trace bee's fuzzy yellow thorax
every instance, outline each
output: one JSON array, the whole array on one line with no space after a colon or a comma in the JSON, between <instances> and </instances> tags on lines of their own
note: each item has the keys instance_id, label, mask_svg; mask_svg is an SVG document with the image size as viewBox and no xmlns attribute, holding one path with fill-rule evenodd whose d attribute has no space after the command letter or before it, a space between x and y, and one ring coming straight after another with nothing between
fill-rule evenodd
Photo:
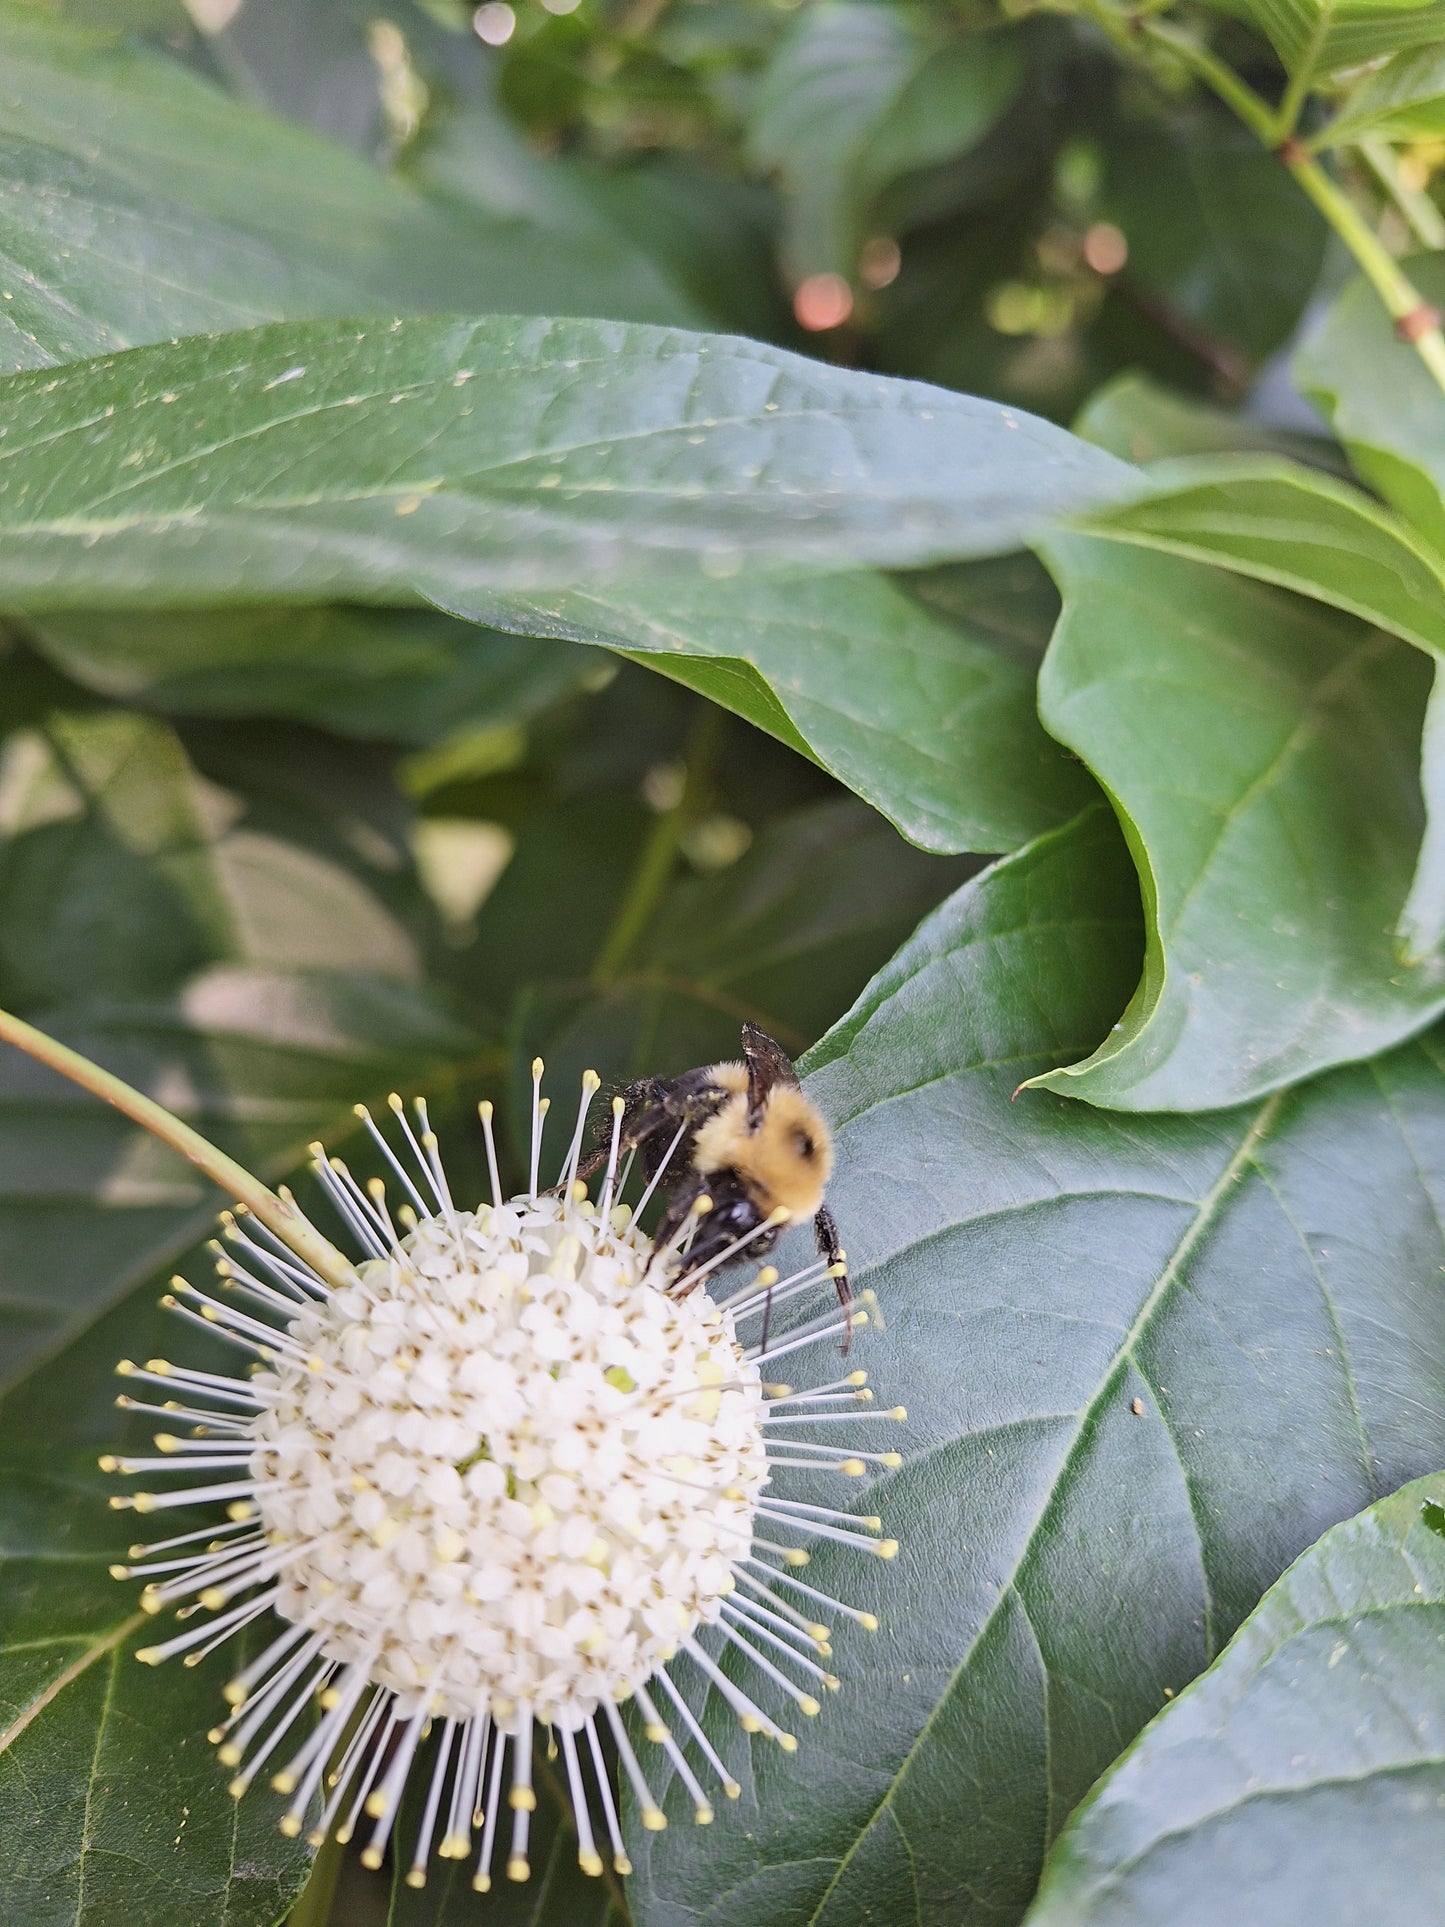
<instances>
[{"instance_id":1,"label":"bee's fuzzy yellow thorax","mask_svg":"<svg viewBox=\"0 0 1445 1927\"><path fill-rule=\"evenodd\" d=\"M717 1113L698 1130L694 1154L695 1169L704 1174L725 1169L734 1171L763 1211L784 1207L795 1221L812 1217L821 1206L832 1165L831 1135L821 1115L800 1091L777 1087L771 1092L755 1129L749 1123L746 1074L742 1066L723 1063L712 1068L715 1082L732 1093Z\"/></svg>"}]
</instances>

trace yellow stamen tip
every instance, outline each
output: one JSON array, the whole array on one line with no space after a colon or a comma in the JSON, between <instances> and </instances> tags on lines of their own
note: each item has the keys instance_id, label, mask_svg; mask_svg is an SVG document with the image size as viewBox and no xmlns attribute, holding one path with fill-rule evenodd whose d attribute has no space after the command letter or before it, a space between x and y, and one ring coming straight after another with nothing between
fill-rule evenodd
<instances>
[{"instance_id":1,"label":"yellow stamen tip","mask_svg":"<svg viewBox=\"0 0 1445 1927\"><path fill-rule=\"evenodd\" d=\"M710 1825L715 1817L713 1808L709 1805L699 1805L695 1810L695 1821L697 1825L703 1826Z\"/></svg>"},{"instance_id":2,"label":"yellow stamen tip","mask_svg":"<svg viewBox=\"0 0 1445 1927\"><path fill-rule=\"evenodd\" d=\"M281 1834L288 1838L295 1838L299 1836L302 1830L300 1818L289 1813L284 1815L278 1824Z\"/></svg>"},{"instance_id":3,"label":"yellow stamen tip","mask_svg":"<svg viewBox=\"0 0 1445 1927\"><path fill-rule=\"evenodd\" d=\"M881 1559L889 1560L895 1557L899 1549L899 1542L895 1539L883 1539L878 1542L875 1548L877 1554Z\"/></svg>"},{"instance_id":4,"label":"yellow stamen tip","mask_svg":"<svg viewBox=\"0 0 1445 1927\"><path fill-rule=\"evenodd\" d=\"M152 1647L138 1649L135 1656L140 1663L152 1666L160 1664L160 1657L157 1649Z\"/></svg>"},{"instance_id":5,"label":"yellow stamen tip","mask_svg":"<svg viewBox=\"0 0 1445 1927\"><path fill-rule=\"evenodd\" d=\"M297 1783L294 1774L288 1771L282 1770L272 1776L271 1783L273 1790L282 1795L288 1795L294 1792Z\"/></svg>"},{"instance_id":6,"label":"yellow stamen tip","mask_svg":"<svg viewBox=\"0 0 1445 1927\"><path fill-rule=\"evenodd\" d=\"M761 1723L756 1716L749 1714L741 1714L740 1719L740 1725L745 1732L755 1734L762 1731Z\"/></svg>"},{"instance_id":7,"label":"yellow stamen tip","mask_svg":"<svg viewBox=\"0 0 1445 1927\"><path fill-rule=\"evenodd\" d=\"M874 1632L878 1630L879 1622L876 1615L869 1612L859 1613L858 1622L866 1631Z\"/></svg>"},{"instance_id":8,"label":"yellow stamen tip","mask_svg":"<svg viewBox=\"0 0 1445 1927\"><path fill-rule=\"evenodd\" d=\"M821 1711L820 1702L811 1696L803 1696L798 1703L803 1713L809 1717L814 1717Z\"/></svg>"},{"instance_id":9,"label":"yellow stamen tip","mask_svg":"<svg viewBox=\"0 0 1445 1927\"><path fill-rule=\"evenodd\" d=\"M851 1477L860 1477L866 1474L866 1465L861 1459L851 1458L840 1462L839 1469L842 1474Z\"/></svg>"},{"instance_id":10,"label":"yellow stamen tip","mask_svg":"<svg viewBox=\"0 0 1445 1927\"><path fill-rule=\"evenodd\" d=\"M129 1376L134 1374L137 1369L133 1361L128 1358L122 1358L116 1365L114 1369L117 1375Z\"/></svg>"},{"instance_id":11,"label":"yellow stamen tip","mask_svg":"<svg viewBox=\"0 0 1445 1927\"><path fill-rule=\"evenodd\" d=\"M836 1691L840 1690L840 1682L837 1677L827 1673L824 1677L825 1687L830 1691Z\"/></svg>"},{"instance_id":12,"label":"yellow stamen tip","mask_svg":"<svg viewBox=\"0 0 1445 1927\"><path fill-rule=\"evenodd\" d=\"M895 1451L890 1451L881 1455L881 1461L886 1468L895 1469L901 1466L903 1462L903 1458L901 1454Z\"/></svg>"},{"instance_id":13,"label":"yellow stamen tip","mask_svg":"<svg viewBox=\"0 0 1445 1927\"><path fill-rule=\"evenodd\" d=\"M492 1883L489 1875L482 1873L478 1873L473 1877L472 1886L474 1891L481 1893L486 1893L490 1891Z\"/></svg>"},{"instance_id":14,"label":"yellow stamen tip","mask_svg":"<svg viewBox=\"0 0 1445 1927\"><path fill-rule=\"evenodd\" d=\"M157 1615L163 1610L163 1602L159 1597L156 1587L149 1586L143 1590L140 1599L140 1604L143 1611L150 1615Z\"/></svg>"},{"instance_id":15,"label":"yellow stamen tip","mask_svg":"<svg viewBox=\"0 0 1445 1927\"><path fill-rule=\"evenodd\" d=\"M613 1861L614 1870L619 1876L628 1877L633 1873L633 1866L628 1856L624 1853L614 1854Z\"/></svg>"},{"instance_id":16,"label":"yellow stamen tip","mask_svg":"<svg viewBox=\"0 0 1445 1927\"><path fill-rule=\"evenodd\" d=\"M535 1812L537 1808L536 1792L529 1786L512 1786L508 1796L508 1804L513 1811Z\"/></svg>"},{"instance_id":17,"label":"yellow stamen tip","mask_svg":"<svg viewBox=\"0 0 1445 1927\"><path fill-rule=\"evenodd\" d=\"M797 1736L787 1733L780 1733L777 1741L784 1752L791 1754L797 1751L798 1745Z\"/></svg>"},{"instance_id":18,"label":"yellow stamen tip","mask_svg":"<svg viewBox=\"0 0 1445 1927\"><path fill-rule=\"evenodd\" d=\"M604 1870L604 1864L600 1855L593 1851L579 1851L578 1863L582 1872L589 1877L600 1877Z\"/></svg>"},{"instance_id":19,"label":"yellow stamen tip","mask_svg":"<svg viewBox=\"0 0 1445 1927\"><path fill-rule=\"evenodd\" d=\"M506 1867L507 1878L515 1883L524 1883L529 1879L530 1873L529 1863L524 1856L517 1855L509 1858Z\"/></svg>"},{"instance_id":20,"label":"yellow stamen tip","mask_svg":"<svg viewBox=\"0 0 1445 1927\"><path fill-rule=\"evenodd\" d=\"M479 1117L485 1122L490 1122L494 1114L494 1103L490 1100L482 1100L478 1106Z\"/></svg>"},{"instance_id":21,"label":"yellow stamen tip","mask_svg":"<svg viewBox=\"0 0 1445 1927\"><path fill-rule=\"evenodd\" d=\"M363 1866L371 1871L378 1871L382 1864L383 1853L378 1847L369 1846L363 1850L361 1857Z\"/></svg>"},{"instance_id":22,"label":"yellow stamen tip","mask_svg":"<svg viewBox=\"0 0 1445 1927\"><path fill-rule=\"evenodd\" d=\"M741 1793L740 1783L730 1780L724 1783L725 1796L730 1800L735 1800L739 1798Z\"/></svg>"},{"instance_id":23,"label":"yellow stamen tip","mask_svg":"<svg viewBox=\"0 0 1445 1927\"><path fill-rule=\"evenodd\" d=\"M713 1209L713 1200L706 1193L694 1200L691 1210L692 1214L699 1217L708 1213Z\"/></svg>"},{"instance_id":24,"label":"yellow stamen tip","mask_svg":"<svg viewBox=\"0 0 1445 1927\"><path fill-rule=\"evenodd\" d=\"M615 1117L620 1119L623 1115L626 1107L624 1098L620 1095L613 1097L611 1108ZM600 1871L601 1863L599 1857L598 1864Z\"/></svg>"},{"instance_id":25,"label":"yellow stamen tip","mask_svg":"<svg viewBox=\"0 0 1445 1927\"><path fill-rule=\"evenodd\" d=\"M100 1456L97 1462L100 1470L107 1473L113 1473L118 1469L120 1461L115 1455L108 1453Z\"/></svg>"},{"instance_id":26,"label":"yellow stamen tip","mask_svg":"<svg viewBox=\"0 0 1445 1927\"><path fill-rule=\"evenodd\" d=\"M900 1421L906 1420L907 1416L907 1408L901 1404L891 1409L888 1416L895 1420Z\"/></svg>"},{"instance_id":27,"label":"yellow stamen tip","mask_svg":"<svg viewBox=\"0 0 1445 1927\"><path fill-rule=\"evenodd\" d=\"M230 1595L223 1587L208 1587L201 1592L199 1596L200 1604L210 1611L216 1611L224 1604Z\"/></svg>"},{"instance_id":28,"label":"yellow stamen tip","mask_svg":"<svg viewBox=\"0 0 1445 1927\"><path fill-rule=\"evenodd\" d=\"M314 1850L319 1850L325 1843L327 1835L323 1829L317 1828L308 1832L306 1836L307 1845Z\"/></svg>"},{"instance_id":29,"label":"yellow stamen tip","mask_svg":"<svg viewBox=\"0 0 1445 1927\"><path fill-rule=\"evenodd\" d=\"M365 1811L368 1816L374 1819L380 1819L385 1815L387 1808L386 1796L379 1789L372 1792L368 1797L365 1803Z\"/></svg>"},{"instance_id":30,"label":"yellow stamen tip","mask_svg":"<svg viewBox=\"0 0 1445 1927\"><path fill-rule=\"evenodd\" d=\"M645 1728L645 1734L648 1740L656 1744L664 1744L669 1736L667 1727L660 1723L649 1723Z\"/></svg>"},{"instance_id":31,"label":"yellow stamen tip","mask_svg":"<svg viewBox=\"0 0 1445 1927\"><path fill-rule=\"evenodd\" d=\"M229 1706L238 1707L245 1702L247 1695L246 1687L238 1680L233 1679L225 1684L223 1688L223 1697Z\"/></svg>"},{"instance_id":32,"label":"yellow stamen tip","mask_svg":"<svg viewBox=\"0 0 1445 1927\"><path fill-rule=\"evenodd\" d=\"M226 1509L226 1516L232 1523L239 1523L249 1519L254 1515L255 1509L254 1504L249 1501L237 1501L229 1504Z\"/></svg>"},{"instance_id":33,"label":"yellow stamen tip","mask_svg":"<svg viewBox=\"0 0 1445 1927\"><path fill-rule=\"evenodd\" d=\"M583 1072L582 1079L582 1086L584 1090L590 1093L600 1088L601 1080L600 1076L595 1069L588 1069Z\"/></svg>"},{"instance_id":34,"label":"yellow stamen tip","mask_svg":"<svg viewBox=\"0 0 1445 1927\"><path fill-rule=\"evenodd\" d=\"M805 1567L809 1562L809 1554L801 1549L793 1548L784 1552L783 1556L786 1564L796 1568Z\"/></svg>"},{"instance_id":35,"label":"yellow stamen tip","mask_svg":"<svg viewBox=\"0 0 1445 1927\"><path fill-rule=\"evenodd\" d=\"M424 1888L426 1881L425 1869L413 1866L407 1873L405 1877L405 1883L409 1888L416 1889Z\"/></svg>"},{"instance_id":36,"label":"yellow stamen tip","mask_svg":"<svg viewBox=\"0 0 1445 1927\"><path fill-rule=\"evenodd\" d=\"M238 1800L242 1798L247 1790L247 1782L244 1777L239 1776L229 1781L227 1789L228 1793L233 1799Z\"/></svg>"},{"instance_id":37,"label":"yellow stamen tip","mask_svg":"<svg viewBox=\"0 0 1445 1927\"><path fill-rule=\"evenodd\" d=\"M654 1808L649 1808L643 1810L642 1819L644 1828L649 1831L658 1832L665 1830L667 1823L666 1817L660 1809Z\"/></svg>"},{"instance_id":38,"label":"yellow stamen tip","mask_svg":"<svg viewBox=\"0 0 1445 1927\"><path fill-rule=\"evenodd\" d=\"M532 1059L531 1070L533 1078L539 1080L543 1074L544 1070L544 1060L539 1056Z\"/></svg>"},{"instance_id":39,"label":"yellow stamen tip","mask_svg":"<svg viewBox=\"0 0 1445 1927\"><path fill-rule=\"evenodd\" d=\"M218 1760L223 1766L234 1767L240 1765L242 1756L240 1747L233 1743L228 1743L221 1746L218 1752Z\"/></svg>"}]
</instances>

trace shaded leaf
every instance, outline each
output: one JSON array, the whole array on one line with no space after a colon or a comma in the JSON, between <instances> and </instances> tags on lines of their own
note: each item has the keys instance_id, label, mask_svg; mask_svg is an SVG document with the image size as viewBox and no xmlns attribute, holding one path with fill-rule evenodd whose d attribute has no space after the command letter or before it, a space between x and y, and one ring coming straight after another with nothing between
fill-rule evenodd
<instances>
[{"instance_id":1,"label":"shaded leaf","mask_svg":"<svg viewBox=\"0 0 1445 1927\"><path fill-rule=\"evenodd\" d=\"M1247 1919L1261 1927L1309 1920L1323 1927L1424 1920L1438 1908L1440 1889L1438 1813L1445 1789L1445 1552L1429 1525L1445 1483L1438 1474L1413 1483L1326 1534L1271 1589L1213 1667L1160 1716L1089 1797L1055 1847L1029 1920L1031 1926L1168 1919L1189 1927Z\"/></svg>"},{"instance_id":2,"label":"shaded leaf","mask_svg":"<svg viewBox=\"0 0 1445 1927\"><path fill-rule=\"evenodd\" d=\"M1409 893L1398 923L1397 933L1406 963L1421 964L1445 945L1445 692L1445 665L1438 665L1425 715L1421 746L1421 783L1427 820Z\"/></svg>"},{"instance_id":3,"label":"shaded leaf","mask_svg":"<svg viewBox=\"0 0 1445 1927\"><path fill-rule=\"evenodd\" d=\"M1237 377L1289 338L1314 287L1324 258L1326 225L1251 131L1214 104L1195 101L1161 117L1111 127L1103 147L1105 170L1096 212L1122 230L1130 250L1122 289L1150 312L1198 331L1212 344L1213 359L1233 360Z\"/></svg>"},{"instance_id":4,"label":"shaded leaf","mask_svg":"<svg viewBox=\"0 0 1445 1927\"><path fill-rule=\"evenodd\" d=\"M0 597L24 608L430 596L454 606L470 595L486 619L489 592L587 584L640 563L726 577L750 560L823 566L904 565L1014 549L1032 528L1127 490L1134 472L1050 424L979 399L825 366L759 344L606 322L422 319L349 327L299 323L139 350L62 371L14 375L3 385L8 427L0 506Z\"/></svg>"},{"instance_id":5,"label":"shaded leaf","mask_svg":"<svg viewBox=\"0 0 1445 1927\"><path fill-rule=\"evenodd\" d=\"M1039 727L1035 707L1036 670L1054 612L1026 640L1002 635L990 602L1007 601L990 577L959 570L946 602L926 600L881 576L856 573L789 581L751 575L699 586L652 582L586 591L515 608L507 619L534 632L627 647L628 654L685 682L810 755L923 847L940 851L1009 849L1065 819L1090 797L1088 778L1061 755Z\"/></svg>"},{"instance_id":6,"label":"shaded leaf","mask_svg":"<svg viewBox=\"0 0 1445 1927\"><path fill-rule=\"evenodd\" d=\"M700 320L700 314L610 228L604 236L556 220L549 209L482 211L424 196L318 135L231 99L177 63L116 37L74 27L12 1L0 8L0 268L7 297L0 319L0 365L23 367L92 355L133 343L287 317L392 310L582 311L671 322Z\"/></svg>"},{"instance_id":7,"label":"shaded leaf","mask_svg":"<svg viewBox=\"0 0 1445 1927\"><path fill-rule=\"evenodd\" d=\"M1393 943L1422 830L1417 754L1429 673L1417 652L1326 607L1172 556L1123 555L1111 544L1076 537L1052 539L1045 553L1064 592L1065 610L1040 679L1041 712L1049 729L1086 759L1117 804L1144 880L1149 941L1143 979L1121 1021L1090 1059L1047 1077L1049 1087L1125 1109L1205 1110L1283 1085L1329 1064L1366 1057L1420 1028L1445 1004L1445 969L1400 964Z\"/></svg>"},{"instance_id":8,"label":"shaded leaf","mask_svg":"<svg viewBox=\"0 0 1445 1927\"><path fill-rule=\"evenodd\" d=\"M386 873L346 849L293 791L280 829L274 807L201 779L163 724L108 710L88 715L55 715L7 740L0 772L0 981L5 1001L169 1105L252 1169L288 1169L313 1137L349 1117L351 1104L468 1047L469 1037L420 984L416 941L385 904ZM0 1378L12 1377L201 1235L219 1205L215 1192L183 1160L68 1083L9 1050L0 1061Z\"/></svg>"},{"instance_id":9,"label":"shaded leaf","mask_svg":"<svg viewBox=\"0 0 1445 1927\"><path fill-rule=\"evenodd\" d=\"M783 259L794 281L823 269L852 275L874 206L887 186L906 175L963 153L978 141L1007 106L1019 83L1019 60L1015 44L1002 37L942 38L920 17L866 0L836 0L802 12L779 45L752 98L747 142L754 165L779 173L784 193Z\"/></svg>"},{"instance_id":10,"label":"shaded leaf","mask_svg":"<svg viewBox=\"0 0 1445 1927\"><path fill-rule=\"evenodd\" d=\"M176 715L295 717L350 736L426 745L461 731L521 721L583 685L598 672L596 659L558 642L550 646L483 631L429 609L389 610L326 604L308 608L260 608L219 612L119 614L58 613L30 623L27 635L67 676L108 697Z\"/></svg>"},{"instance_id":11,"label":"shaded leaf","mask_svg":"<svg viewBox=\"0 0 1445 1927\"><path fill-rule=\"evenodd\" d=\"M1136 371L1120 375L1093 394L1073 425L1074 432L1123 459L1142 466L1173 457L1242 452L1279 453L1344 476L1349 468L1336 444L1321 436L1276 429L1177 392Z\"/></svg>"},{"instance_id":12,"label":"shaded leaf","mask_svg":"<svg viewBox=\"0 0 1445 1927\"><path fill-rule=\"evenodd\" d=\"M875 1637L838 1622L833 1665L844 1681L791 1757L744 1737L711 1706L708 1726L744 1787L727 1823L695 1831L674 1785L666 1834L635 1833L631 1904L641 1927L758 1918L783 1927L1015 1922L1027 1908L1046 1845L1099 1774L1164 1701L1206 1665L1280 1571L1327 1526L1443 1457L1445 1326L1439 1210L1445 1197L1445 1091L1437 1036L1245 1109L1196 1118L1128 1119L1014 1087L1101 1033L1138 964L1133 882L1113 824L1101 810L992 868L934 913L806 1063L809 1092L837 1127L839 1164L830 1193L859 1283L878 1290L887 1332L860 1334L853 1355L887 1396L906 1397L905 1464L855 1499L903 1542L892 1567L816 1544L807 1579L881 1615Z\"/></svg>"}]
</instances>

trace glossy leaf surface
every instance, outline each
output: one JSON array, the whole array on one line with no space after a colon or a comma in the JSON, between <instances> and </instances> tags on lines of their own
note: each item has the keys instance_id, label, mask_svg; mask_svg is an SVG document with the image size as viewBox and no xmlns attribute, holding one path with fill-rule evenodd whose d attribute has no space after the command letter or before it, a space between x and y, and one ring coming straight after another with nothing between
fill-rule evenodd
<instances>
[{"instance_id":1,"label":"glossy leaf surface","mask_svg":"<svg viewBox=\"0 0 1445 1927\"><path fill-rule=\"evenodd\" d=\"M905 1462L853 1502L884 1517L903 1545L892 1567L819 1543L805 1578L881 1615L875 1637L837 1620L834 1665L844 1682L790 1757L744 1737L712 1707L709 1726L744 1787L726 1823L696 1831L674 1786L667 1833L635 1836L632 1908L643 1927L763 1917L783 1927L1015 1922L1028 1906L1045 1846L1093 1781L1160 1705L1208 1662L1281 1571L1321 1530L1438 1458L1445 1429L1438 1388L1445 1348L1438 1209L1445 1192L1445 1091L1435 1038L1243 1109L1192 1119L1128 1119L1015 1087L1102 1030L1138 959L1132 878L1107 813L1100 811L986 872L935 913L808 1060L809 1090L839 1130L834 1202L860 1285L878 1290L887 1332L860 1335L853 1352L882 1398L906 1397Z\"/></svg>"},{"instance_id":2,"label":"glossy leaf surface","mask_svg":"<svg viewBox=\"0 0 1445 1927\"><path fill-rule=\"evenodd\" d=\"M288 600L440 598L590 583L639 565L725 578L749 562L906 566L1015 549L1032 529L1130 489L1134 471L1049 423L977 398L843 370L738 339L597 322L415 319L349 329L304 323L135 350L65 370L13 375L0 390L9 423L0 504L0 599L27 608Z\"/></svg>"},{"instance_id":3,"label":"glossy leaf surface","mask_svg":"<svg viewBox=\"0 0 1445 1927\"><path fill-rule=\"evenodd\" d=\"M1189 1927L1247 1919L1261 1927L1282 1927L1305 1918L1327 1927L1429 1918L1440 1902L1439 1812L1445 1785L1445 1542L1423 1514L1439 1509L1445 1477L1420 1479L1327 1533L1272 1588L1213 1667L1170 1706L1109 1773L1057 1842L1029 1921L1032 1927L1167 1920Z\"/></svg>"},{"instance_id":4,"label":"glossy leaf surface","mask_svg":"<svg viewBox=\"0 0 1445 1927\"><path fill-rule=\"evenodd\" d=\"M1040 681L1041 710L1048 728L1084 758L1116 801L1144 882L1149 945L1142 982L1119 1023L1089 1060L1048 1076L1049 1087L1125 1109L1207 1110L1288 1083L1327 1064L1367 1056L1422 1027L1445 1005L1445 975L1434 961L1408 967L1396 956L1394 932L1407 896L1423 826L1417 755L1430 669L1417 650L1326 607L1199 564L1071 536L1047 548L1066 606Z\"/></svg>"}]
</instances>

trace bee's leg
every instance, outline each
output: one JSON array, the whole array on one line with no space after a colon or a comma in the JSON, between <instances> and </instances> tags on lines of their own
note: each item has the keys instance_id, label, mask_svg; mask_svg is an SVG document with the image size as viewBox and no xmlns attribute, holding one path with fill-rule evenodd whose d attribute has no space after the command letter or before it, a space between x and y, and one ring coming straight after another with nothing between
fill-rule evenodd
<instances>
[{"instance_id":1,"label":"bee's leg","mask_svg":"<svg viewBox=\"0 0 1445 1927\"><path fill-rule=\"evenodd\" d=\"M836 1222L827 1207L823 1205L815 1215L814 1228L818 1252L832 1266L844 1263L846 1255L841 1246ZM851 1309L853 1298L850 1281L845 1270L834 1278L838 1300L847 1321L842 1351L846 1354L851 1345L852 1329Z\"/></svg>"}]
</instances>

